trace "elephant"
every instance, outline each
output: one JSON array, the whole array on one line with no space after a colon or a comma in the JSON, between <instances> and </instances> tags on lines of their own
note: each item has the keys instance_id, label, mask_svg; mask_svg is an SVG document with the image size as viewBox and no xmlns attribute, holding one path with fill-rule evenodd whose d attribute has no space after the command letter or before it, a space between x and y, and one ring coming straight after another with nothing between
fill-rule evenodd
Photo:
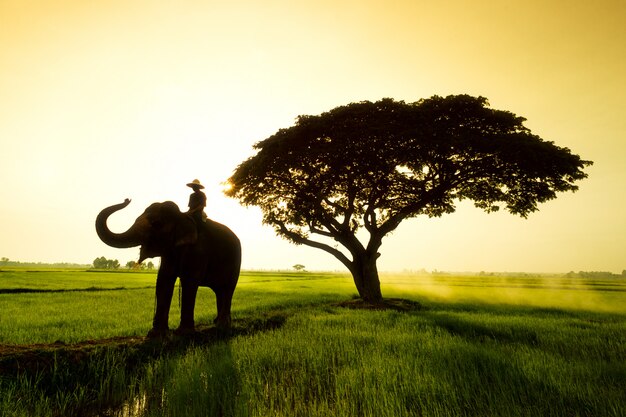
<instances>
[{"instance_id":1,"label":"elephant","mask_svg":"<svg viewBox=\"0 0 626 417\"><path fill-rule=\"evenodd\" d=\"M148 258L161 256L161 264L157 274L156 287L156 309L151 330L147 337L162 337L168 334L168 318L176 280L180 278L182 293L180 325L174 334L194 333L194 311L197 291L199 286L210 287L216 295L217 315L214 322L218 328L229 328L231 324L231 302L239 276L241 261L241 245L237 236L226 226L207 218L204 222L197 222L189 215L182 212L174 202L168 201L150 204L129 229L122 233L114 233L107 227L107 220L110 215L128 206L131 200L127 199L122 203L110 206L104 209L98 214L95 224L98 237L107 245L118 248L125 248L141 246L139 263Z\"/></svg>"}]
</instances>

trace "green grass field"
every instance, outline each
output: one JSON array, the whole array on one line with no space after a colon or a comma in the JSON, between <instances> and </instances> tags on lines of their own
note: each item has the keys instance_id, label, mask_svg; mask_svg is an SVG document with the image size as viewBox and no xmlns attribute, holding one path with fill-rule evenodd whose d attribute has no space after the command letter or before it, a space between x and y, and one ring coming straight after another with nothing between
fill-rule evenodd
<instances>
[{"instance_id":1,"label":"green grass field","mask_svg":"<svg viewBox=\"0 0 626 417\"><path fill-rule=\"evenodd\" d=\"M195 318L202 331L196 339L146 343L142 337L150 327L154 305L154 273L61 271L14 271L0 271L0 354L0 416L62 416L66 415L147 416L621 416L626 414L626 282L620 278L600 280L556 277L507 277L382 275L383 295L417 301L423 308L408 312L352 310L335 305L356 295L351 278L340 274L243 272L233 303L234 330L230 335L219 334L210 325L216 311L212 291L200 289ZM170 327L178 325L178 300L173 300Z\"/></svg>"}]
</instances>

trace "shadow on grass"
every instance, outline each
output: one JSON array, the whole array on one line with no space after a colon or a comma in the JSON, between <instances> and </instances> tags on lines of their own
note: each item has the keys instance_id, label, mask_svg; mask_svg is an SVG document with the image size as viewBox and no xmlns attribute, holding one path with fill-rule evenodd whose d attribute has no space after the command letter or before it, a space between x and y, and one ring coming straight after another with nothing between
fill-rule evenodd
<instances>
[{"instance_id":1,"label":"shadow on grass","mask_svg":"<svg viewBox=\"0 0 626 417\"><path fill-rule=\"evenodd\" d=\"M459 317L452 314L441 313L434 315L428 315L428 319L435 325L445 330L450 334L481 343L488 342L524 344L530 346L537 346L539 342L539 337L536 330L521 327L517 328L507 327L503 329L498 329L491 325L473 322Z\"/></svg>"},{"instance_id":2,"label":"shadow on grass","mask_svg":"<svg viewBox=\"0 0 626 417\"><path fill-rule=\"evenodd\" d=\"M611 403L615 405L615 398L607 399L607 403L583 396L549 379L528 372L523 365L510 360L497 352L479 345L465 347L451 346L434 353L436 362L442 363L440 378L453 386L475 386L472 390L453 390L442 388L434 393L436 397L440 397L436 402L445 404L451 415L484 415L501 416L516 415L516 410L524 410L521 415L552 416L560 416L581 415L579 410L588 410L590 416L611 415ZM407 409L420 411L420 397L406 399ZM613 389L610 393L620 392Z\"/></svg>"},{"instance_id":3,"label":"shadow on grass","mask_svg":"<svg viewBox=\"0 0 626 417\"><path fill-rule=\"evenodd\" d=\"M524 415L563 416L568 415L615 416L622 415L623 391L626 367L623 362L623 339L617 327L610 324L622 322L624 315L580 310L471 302L466 304L423 300L420 308L406 309L365 307L369 310L397 310L402 315L416 317L416 333L423 329L435 329L433 335L439 342L435 348L426 347L417 351L426 352L429 364L425 373L439 382L431 386L425 384L403 394L402 400L410 415L433 415L439 413L431 408L434 404L445 404L446 410L442 415L490 415L495 416ZM341 307L362 308L358 301L334 304ZM391 327L396 313L386 316ZM577 332L569 333L570 328L581 329Z\"/></svg>"},{"instance_id":4,"label":"shadow on grass","mask_svg":"<svg viewBox=\"0 0 626 417\"><path fill-rule=\"evenodd\" d=\"M422 310L423 307L421 303L412 300L396 298L386 298L377 303L367 302L359 298L353 298L353 299L346 301L331 304L337 307L342 307L351 309L372 310L390 310L402 312L417 311Z\"/></svg>"}]
</instances>

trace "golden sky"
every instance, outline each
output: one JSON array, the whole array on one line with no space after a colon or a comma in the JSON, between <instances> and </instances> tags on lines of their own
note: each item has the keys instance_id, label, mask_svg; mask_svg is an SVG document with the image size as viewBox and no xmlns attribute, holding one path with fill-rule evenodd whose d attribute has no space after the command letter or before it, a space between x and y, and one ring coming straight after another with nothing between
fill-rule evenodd
<instances>
[{"instance_id":1,"label":"golden sky","mask_svg":"<svg viewBox=\"0 0 626 417\"><path fill-rule=\"evenodd\" d=\"M290 245L261 224L259 211L243 208L220 193L220 184L252 151L252 144L291 124L299 114L317 114L343 104L386 97L409 101L436 95L465 93L486 96L494 108L509 110L528 119L526 125L538 135L595 162L577 193L564 194L524 220L505 213L487 214L463 203L455 213L439 219L415 219L406 222L382 243L380 270L431 269L455 271L534 271L607 270L620 273L626 266L626 105L626 2L619 0L582 1L509 0L387 1L126 1L0 0L0 256L15 260L89 263L98 256L119 259L122 264L137 257L138 250L111 249L98 240L92 223L101 208L132 197L134 203L110 219L111 228L122 231L153 201L173 200L185 209L189 190L184 184L198 177L207 187L209 216L230 226L242 238L245 268L289 268L298 262L310 269L343 269L339 263L323 251Z\"/></svg>"}]
</instances>

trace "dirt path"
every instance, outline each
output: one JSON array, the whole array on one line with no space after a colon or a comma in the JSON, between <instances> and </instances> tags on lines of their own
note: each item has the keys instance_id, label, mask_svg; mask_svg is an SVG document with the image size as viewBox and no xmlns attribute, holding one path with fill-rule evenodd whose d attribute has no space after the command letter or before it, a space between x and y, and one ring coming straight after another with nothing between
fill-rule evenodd
<instances>
[{"instance_id":1,"label":"dirt path","mask_svg":"<svg viewBox=\"0 0 626 417\"><path fill-rule=\"evenodd\" d=\"M118 337L96 340L90 340L69 344L62 342L58 342L47 344L24 344L20 345L6 344L0 344L0 361L7 356L15 356L32 354L38 352L44 351L65 350L82 350L100 346L132 345L144 343L147 338L136 336Z\"/></svg>"}]
</instances>

